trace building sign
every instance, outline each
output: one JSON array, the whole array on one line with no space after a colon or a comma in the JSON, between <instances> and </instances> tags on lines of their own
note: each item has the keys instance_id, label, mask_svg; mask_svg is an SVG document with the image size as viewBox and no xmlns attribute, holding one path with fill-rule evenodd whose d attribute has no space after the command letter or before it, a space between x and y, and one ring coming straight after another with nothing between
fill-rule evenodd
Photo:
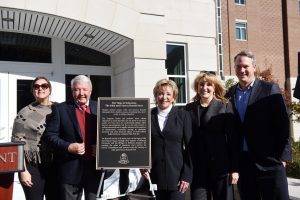
<instances>
[{"instance_id":1,"label":"building sign","mask_svg":"<svg viewBox=\"0 0 300 200\"><path fill-rule=\"evenodd\" d=\"M151 164L150 153L150 111L150 103L148 98L98 98L98 109L97 113L98 119L97 148L97 169L104 168L150 168Z\"/></svg>"},{"instance_id":2,"label":"building sign","mask_svg":"<svg viewBox=\"0 0 300 200\"><path fill-rule=\"evenodd\" d=\"M3 173L7 173L19 171L23 171L24 169L24 163L23 158L24 160L23 153L23 145L26 143L14 143L10 142L12 143L0 143L0 174Z\"/></svg>"}]
</instances>

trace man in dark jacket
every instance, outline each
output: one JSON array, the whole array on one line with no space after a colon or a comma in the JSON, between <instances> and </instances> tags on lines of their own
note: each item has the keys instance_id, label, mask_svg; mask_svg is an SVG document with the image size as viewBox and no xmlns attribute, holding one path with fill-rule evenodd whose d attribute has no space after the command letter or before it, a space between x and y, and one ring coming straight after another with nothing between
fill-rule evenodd
<instances>
[{"instance_id":1,"label":"man in dark jacket","mask_svg":"<svg viewBox=\"0 0 300 200\"><path fill-rule=\"evenodd\" d=\"M83 189L84 189L85 199L88 200L95 200L100 178L100 172L96 170L95 148L97 128L96 122L97 116L97 103L91 100L92 84L89 78L83 75L80 75L71 80L71 87L74 100L61 103L54 106L51 117L47 122L47 127L43 136L43 140L55 150L55 160L57 163L59 171L60 183L60 196L62 200L81 199Z\"/></svg>"},{"instance_id":2,"label":"man in dark jacket","mask_svg":"<svg viewBox=\"0 0 300 200\"><path fill-rule=\"evenodd\" d=\"M286 161L291 159L290 132L290 124L286 106L280 90L277 84L266 82L255 78L256 66L254 54L251 52L243 51L238 54L234 58L236 74L240 82L229 89L227 96L231 98L240 127L240 133L243 152L241 157L239 187L242 199L257 200L263 199L264 200L274 199L281 200L289 200L288 189L285 166L286 166Z\"/></svg>"}]
</instances>

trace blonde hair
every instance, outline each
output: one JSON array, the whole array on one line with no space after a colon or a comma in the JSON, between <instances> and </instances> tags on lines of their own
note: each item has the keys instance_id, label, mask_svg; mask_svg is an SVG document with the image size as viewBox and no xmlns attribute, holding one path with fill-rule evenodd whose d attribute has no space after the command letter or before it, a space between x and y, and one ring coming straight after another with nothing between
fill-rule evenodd
<instances>
[{"instance_id":1,"label":"blonde hair","mask_svg":"<svg viewBox=\"0 0 300 200\"><path fill-rule=\"evenodd\" d=\"M199 96L198 91L199 83L205 81L206 81L213 84L214 85L215 95L214 93L214 98L223 102L227 102L227 100L224 96L226 91L224 86L220 79L214 74L210 73L199 73L201 74L197 75L195 79L193 84L193 88L196 93L196 94L193 98L194 101L200 100L200 94Z\"/></svg>"},{"instance_id":2,"label":"blonde hair","mask_svg":"<svg viewBox=\"0 0 300 200\"><path fill-rule=\"evenodd\" d=\"M156 98L157 96L160 88L163 86L168 86L172 88L173 92L174 101L173 104L177 103L176 102L176 101L178 94L178 88L176 84L173 80L162 79L160 80L156 83L154 88L153 89L154 100L157 105Z\"/></svg>"}]
</instances>

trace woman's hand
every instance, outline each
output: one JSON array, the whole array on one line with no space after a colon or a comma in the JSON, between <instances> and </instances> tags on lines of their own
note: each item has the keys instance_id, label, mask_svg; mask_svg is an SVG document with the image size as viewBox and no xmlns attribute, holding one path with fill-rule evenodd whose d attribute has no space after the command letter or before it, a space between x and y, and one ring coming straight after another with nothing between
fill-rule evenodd
<instances>
[{"instance_id":1,"label":"woman's hand","mask_svg":"<svg viewBox=\"0 0 300 200\"><path fill-rule=\"evenodd\" d=\"M178 183L179 192L183 193L186 192L187 188L188 190L189 184L189 183L182 180L181 179Z\"/></svg>"},{"instance_id":2,"label":"woman's hand","mask_svg":"<svg viewBox=\"0 0 300 200\"><path fill-rule=\"evenodd\" d=\"M237 184L239 177L239 173L235 172L234 172L232 173L231 174L231 184Z\"/></svg>"},{"instance_id":3,"label":"woman's hand","mask_svg":"<svg viewBox=\"0 0 300 200\"><path fill-rule=\"evenodd\" d=\"M149 170L147 169L140 169L140 172L142 176L148 179L150 175L149 174Z\"/></svg>"},{"instance_id":4,"label":"woman's hand","mask_svg":"<svg viewBox=\"0 0 300 200\"><path fill-rule=\"evenodd\" d=\"M29 187L32 187L33 185L32 181L31 180L31 175L26 169L24 172L20 172L19 174L19 178L22 185Z\"/></svg>"}]
</instances>

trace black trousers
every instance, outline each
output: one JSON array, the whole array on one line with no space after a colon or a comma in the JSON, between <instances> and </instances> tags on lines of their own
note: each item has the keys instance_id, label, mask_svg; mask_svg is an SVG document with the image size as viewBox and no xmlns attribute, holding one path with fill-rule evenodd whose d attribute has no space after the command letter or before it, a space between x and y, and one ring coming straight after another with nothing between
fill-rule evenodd
<instances>
[{"instance_id":1,"label":"black trousers","mask_svg":"<svg viewBox=\"0 0 300 200\"><path fill-rule=\"evenodd\" d=\"M23 192L24 190L25 198L28 200L43 200L45 194L46 200L59 200L59 190L57 178L57 172L53 163L42 164L26 163L27 170L28 170L31 175L31 178L33 185L32 187L27 187L22 184Z\"/></svg>"},{"instance_id":2,"label":"black trousers","mask_svg":"<svg viewBox=\"0 0 300 200\"><path fill-rule=\"evenodd\" d=\"M129 169L120 169L119 172L120 173L119 184L120 194L125 194L128 188L129 184L129 176L128 178L129 173ZM127 200L127 197L120 197L120 200Z\"/></svg>"},{"instance_id":3,"label":"black trousers","mask_svg":"<svg viewBox=\"0 0 300 200\"><path fill-rule=\"evenodd\" d=\"M96 170L95 163L94 161L85 161L84 164L84 173L82 177L81 183L77 184L69 184L61 183L60 186L60 196L61 200L81 200L83 191L84 189L85 200L95 200L96 198L97 193L100 181L101 175L102 172L100 170ZM76 176L76 174L73 175Z\"/></svg>"},{"instance_id":4,"label":"black trousers","mask_svg":"<svg viewBox=\"0 0 300 200\"><path fill-rule=\"evenodd\" d=\"M192 183L191 190L191 199L194 200L232 200L234 199L233 194L233 188L231 184L229 182L229 176L225 176L215 180L209 180L206 187L193 184Z\"/></svg>"},{"instance_id":5,"label":"black trousers","mask_svg":"<svg viewBox=\"0 0 300 200\"><path fill-rule=\"evenodd\" d=\"M241 158L240 177L238 183L239 190L242 200L289 200L288 186L285 167L283 165L273 170L265 170L267 171L258 170L254 163L252 162L247 153L243 153L242 160Z\"/></svg>"},{"instance_id":6,"label":"black trousers","mask_svg":"<svg viewBox=\"0 0 300 200\"><path fill-rule=\"evenodd\" d=\"M185 193L182 193L176 190L172 191L170 190L158 190L155 192L156 196L156 200L184 200L185 198Z\"/></svg>"}]
</instances>

